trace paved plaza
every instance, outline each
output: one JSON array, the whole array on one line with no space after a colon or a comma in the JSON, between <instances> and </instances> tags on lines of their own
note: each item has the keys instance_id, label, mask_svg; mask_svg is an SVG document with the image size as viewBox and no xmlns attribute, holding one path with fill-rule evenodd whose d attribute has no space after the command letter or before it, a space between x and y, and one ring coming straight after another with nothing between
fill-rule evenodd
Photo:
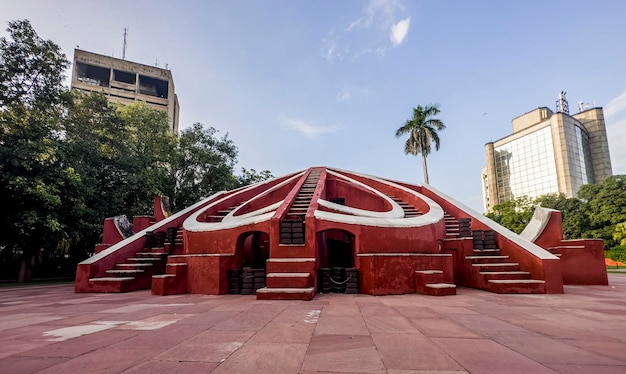
<instances>
[{"instance_id":1,"label":"paved plaza","mask_svg":"<svg viewBox=\"0 0 626 374\"><path fill-rule=\"evenodd\" d=\"M215 296L199 295L153 296L147 291L118 294L74 294L72 284L0 289L0 373L387 373L391 374L410 373L626 373L626 274L609 274L610 286L566 286L564 295L500 295L462 287L456 296L436 297L415 294L377 297L362 295L317 295L313 301L257 301L254 296L231 295Z\"/></svg>"}]
</instances>

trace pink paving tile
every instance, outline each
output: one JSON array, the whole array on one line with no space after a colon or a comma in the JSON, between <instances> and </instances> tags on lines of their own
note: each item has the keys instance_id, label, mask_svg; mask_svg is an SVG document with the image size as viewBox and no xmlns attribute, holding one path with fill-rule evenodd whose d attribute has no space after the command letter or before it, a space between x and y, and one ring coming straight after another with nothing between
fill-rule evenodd
<instances>
[{"instance_id":1,"label":"pink paving tile","mask_svg":"<svg viewBox=\"0 0 626 374\"><path fill-rule=\"evenodd\" d=\"M0 371L4 374L13 374L34 373L67 360L63 358L48 358L16 357L9 357L0 359Z\"/></svg>"},{"instance_id":2,"label":"pink paving tile","mask_svg":"<svg viewBox=\"0 0 626 374\"><path fill-rule=\"evenodd\" d=\"M216 311L212 310L212 311L207 312L188 317L180 321L176 324L183 325L181 324L201 325L208 329L209 328L219 323L230 319L241 312L223 311Z\"/></svg>"},{"instance_id":3,"label":"pink paving tile","mask_svg":"<svg viewBox=\"0 0 626 374\"><path fill-rule=\"evenodd\" d=\"M465 369L472 373L491 374L489 373L499 374L503 373L512 374L526 374L530 373L537 374L545 374L549 373L554 374L553 370L548 369L544 366L516 352L487 339L462 339L440 338L433 338L432 341L436 343L440 348L444 350Z\"/></svg>"},{"instance_id":4,"label":"pink paving tile","mask_svg":"<svg viewBox=\"0 0 626 374\"><path fill-rule=\"evenodd\" d=\"M211 374L228 373L249 373L262 374L264 373L273 374L286 373L284 374L298 373L301 367L307 348L306 344L265 343L264 343L262 344L247 344L229 357L214 370Z\"/></svg>"},{"instance_id":5,"label":"pink paving tile","mask_svg":"<svg viewBox=\"0 0 626 374\"><path fill-rule=\"evenodd\" d=\"M273 321L269 323L260 331L253 336L250 341L252 343L262 343L266 342L281 343L308 344L315 329L315 323L293 322L277 322Z\"/></svg>"},{"instance_id":6,"label":"pink paving tile","mask_svg":"<svg viewBox=\"0 0 626 374\"><path fill-rule=\"evenodd\" d=\"M147 373L154 374L186 374L205 373L209 373L216 368L220 364L213 362L181 362L183 361L174 362L151 360L150 361L140 364L124 371L124 374L143 374Z\"/></svg>"},{"instance_id":7,"label":"pink paving tile","mask_svg":"<svg viewBox=\"0 0 626 374\"><path fill-rule=\"evenodd\" d=\"M370 336L326 335L320 335L312 337L302 368L303 371L322 371L349 373L385 373L384 365Z\"/></svg>"},{"instance_id":8,"label":"pink paving tile","mask_svg":"<svg viewBox=\"0 0 626 374\"><path fill-rule=\"evenodd\" d=\"M580 340L567 340L566 343L575 346L584 350L598 355L612 358L619 361L624 364L626 364L626 344L622 341L613 341L606 339L602 341Z\"/></svg>"},{"instance_id":9,"label":"pink paving tile","mask_svg":"<svg viewBox=\"0 0 626 374\"><path fill-rule=\"evenodd\" d=\"M479 313L471 309L464 307L437 306L430 306L429 308L435 313L445 315L455 315L459 314L464 315L475 315L479 314Z\"/></svg>"},{"instance_id":10,"label":"pink paving tile","mask_svg":"<svg viewBox=\"0 0 626 374\"><path fill-rule=\"evenodd\" d=\"M426 370L396 370L390 369L392 370L387 370L387 374L468 374L468 372L466 371L442 371L436 370L438 371Z\"/></svg>"},{"instance_id":11,"label":"pink paving tile","mask_svg":"<svg viewBox=\"0 0 626 374\"><path fill-rule=\"evenodd\" d=\"M370 333L364 321L360 315L344 316L327 316L323 310L314 333L316 335L327 335L331 334L338 335L369 335Z\"/></svg>"},{"instance_id":12,"label":"pink paving tile","mask_svg":"<svg viewBox=\"0 0 626 374\"><path fill-rule=\"evenodd\" d=\"M488 316L482 315L448 315L449 319L462 325L471 330L479 332L486 336L490 336L491 334L503 332L522 332L526 330L516 325Z\"/></svg>"},{"instance_id":13,"label":"pink paving tile","mask_svg":"<svg viewBox=\"0 0 626 374\"><path fill-rule=\"evenodd\" d=\"M440 318L442 315L433 311L432 309L426 307L404 306L399 306L394 308L399 314L409 319L420 318Z\"/></svg>"},{"instance_id":14,"label":"pink paving tile","mask_svg":"<svg viewBox=\"0 0 626 374\"><path fill-rule=\"evenodd\" d=\"M31 350L51 344L50 342L36 341L25 341L17 339L8 339L0 341L0 358L2 358L14 355L18 355L24 352L27 352Z\"/></svg>"},{"instance_id":15,"label":"pink paving tile","mask_svg":"<svg viewBox=\"0 0 626 374\"><path fill-rule=\"evenodd\" d=\"M93 352L87 353L59 364L51 366L37 374L79 373L91 373L89 374L102 373L104 374L121 372L126 369L140 364L152 358L156 354L155 350L135 348L137 349L127 349L123 350L116 348L106 347Z\"/></svg>"},{"instance_id":16,"label":"pink paving tile","mask_svg":"<svg viewBox=\"0 0 626 374\"><path fill-rule=\"evenodd\" d=\"M402 333L418 333L421 335L411 323L406 318L402 317L395 317L385 316L381 317L367 316L364 319L366 323L368 328L371 333L380 332L393 333L391 332Z\"/></svg>"},{"instance_id":17,"label":"pink paving tile","mask_svg":"<svg viewBox=\"0 0 626 374\"><path fill-rule=\"evenodd\" d=\"M576 365L554 364L548 364L547 366L555 371L559 373L566 374L587 374L591 373L596 374L621 374L626 373L626 365L620 366L611 366L589 365Z\"/></svg>"},{"instance_id":18,"label":"pink paving tile","mask_svg":"<svg viewBox=\"0 0 626 374\"><path fill-rule=\"evenodd\" d=\"M375 304L363 304L359 306L361 313L364 317L374 316L375 317L400 317L400 315L396 309L392 307L387 306L381 303L377 303Z\"/></svg>"},{"instance_id":19,"label":"pink paving tile","mask_svg":"<svg viewBox=\"0 0 626 374\"><path fill-rule=\"evenodd\" d=\"M551 339L534 333L503 333L503 334L491 337L493 340L515 351L540 363L547 364L557 363L556 364L564 363L586 365L620 365L624 363L602 356L587 352L578 348L555 339Z\"/></svg>"},{"instance_id":20,"label":"pink paving tile","mask_svg":"<svg viewBox=\"0 0 626 374\"><path fill-rule=\"evenodd\" d=\"M376 346L382 357L386 369L417 370L428 370L437 371L441 370L450 371L458 371L464 369L444 351L428 339L419 334L381 334L373 333L372 337Z\"/></svg>"},{"instance_id":21,"label":"pink paving tile","mask_svg":"<svg viewBox=\"0 0 626 374\"><path fill-rule=\"evenodd\" d=\"M245 342L249 340L253 332L230 331L208 330L184 341L156 356L155 360L168 361L185 361L208 362L221 362L244 345Z\"/></svg>"},{"instance_id":22,"label":"pink paving tile","mask_svg":"<svg viewBox=\"0 0 626 374\"><path fill-rule=\"evenodd\" d=\"M34 357L57 357L74 358L86 353L94 351L120 342L133 337L137 335L138 332L109 330L105 330L93 334L81 336L70 340L54 343L46 342L47 344L43 346L23 352L19 355Z\"/></svg>"},{"instance_id":23,"label":"pink paving tile","mask_svg":"<svg viewBox=\"0 0 626 374\"><path fill-rule=\"evenodd\" d=\"M448 319L442 318L414 318L410 321L418 330L428 337L442 337L465 338L481 338L482 336L471 329Z\"/></svg>"},{"instance_id":24,"label":"pink paving tile","mask_svg":"<svg viewBox=\"0 0 626 374\"><path fill-rule=\"evenodd\" d=\"M203 325L180 324L180 322L173 325L170 325L157 330L147 331L133 331L134 337L120 341L113 346L122 349L126 349L138 347L148 347L156 349L168 349L182 342L207 330L208 327Z\"/></svg>"}]
</instances>

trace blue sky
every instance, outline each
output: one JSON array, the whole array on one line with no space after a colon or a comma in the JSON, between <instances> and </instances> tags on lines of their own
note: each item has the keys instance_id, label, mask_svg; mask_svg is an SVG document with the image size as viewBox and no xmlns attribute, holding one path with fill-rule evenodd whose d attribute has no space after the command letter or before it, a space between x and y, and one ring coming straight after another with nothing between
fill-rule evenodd
<instances>
[{"instance_id":1,"label":"blue sky","mask_svg":"<svg viewBox=\"0 0 626 374\"><path fill-rule=\"evenodd\" d=\"M413 183L422 182L421 159L403 154L403 139L395 139L394 133L411 115L413 106L438 102L446 129L441 134L441 149L428 157L430 184L482 213L480 173L485 161L484 144L511 134L511 119L543 105L553 109L560 90L566 91L572 113L577 112L577 101L604 107L614 174L626 174L626 47L626 1L410 1L406 0L334 1L327 0L309 1L275 0L257 1L124 1L0 0L2 30L8 20L29 19L40 36L60 45L71 61L74 47L121 58L124 27L128 28L127 60L171 68L181 107L181 129L199 121L229 135L239 148L239 167L270 170L275 176L321 164Z\"/></svg>"}]
</instances>

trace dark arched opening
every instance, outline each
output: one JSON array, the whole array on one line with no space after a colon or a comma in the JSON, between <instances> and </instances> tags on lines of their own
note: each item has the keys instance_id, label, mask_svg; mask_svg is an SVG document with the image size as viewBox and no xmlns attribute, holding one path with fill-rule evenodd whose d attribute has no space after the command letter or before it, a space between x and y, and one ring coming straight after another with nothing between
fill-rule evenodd
<instances>
[{"instance_id":1,"label":"dark arched opening","mask_svg":"<svg viewBox=\"0 0 626 374\"><path fill-rule=\"evenodd\" d=\"M354 235L347 231L336 229L332 229L318 233L317 237L318 253L318 259L320 266L317 276L318 284L318 292L325 293L331 292L340 293L358 293L358 274L357 270L354 266L355 262L355 239Z\"/></svg>"},{"instance_id":2,"label":"dark arched opening","mask_svg":"<svg viewBox=\"0 0 626 374\"><path fill-rule=\"evenodd\" d=\"M262 232L247 232L240 235L237 241L235 269L229 272L229 293L238 293L252 295L257 290L266 286L266 263L269 256L269 234Z\"/></svg>"}]
</instances>

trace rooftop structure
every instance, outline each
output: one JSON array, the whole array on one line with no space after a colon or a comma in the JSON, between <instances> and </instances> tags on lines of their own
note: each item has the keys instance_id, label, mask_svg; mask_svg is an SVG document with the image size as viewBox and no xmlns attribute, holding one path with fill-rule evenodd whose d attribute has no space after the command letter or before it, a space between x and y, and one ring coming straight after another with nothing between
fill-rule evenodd
<instances>
[{"instance_id":1,"label":"rooftop structure","mask_svg":"<svg viewBox=\"0 0 626 374\"><path fill-rule=\"evenodd\" d=\"M74 49L74 60L71 84L72 89L88 92L93 91L101 91L106 95L110 102L125 104L131 103L138 100L144 102L150 107L167 112L171 132L178 132L179 126L179 105L171 72L170 70L142 64L81 50Z\"/></svg>"},{"instance_id":2,"label":"rooftop structure","mask_svg":"<svg viewBox=\"0 0 626 374\"><path fill-rule=\"evenodd\" d=\"M569 197L575 197L580 187L585 184L601 182L612 175L612 171L603 112L602 108L586 108L579 102L579 113L570 115L565 93L562 91L556 104L557 112L553 112L546 107L540 107L512 120L513 133L495 142L490 142L485 145L487 165L482 171L483 196L485 212L490 212L495 205L524 196L534 198L551 193L562 193Z\"/></svg>"},{"instance_id":3,"label":"rooftop structure","mask_svg":"<svg viewBox=\"0 0 626 374\"><path fill-rule=\"evenodd\" d=\"M155 217L137 217L133 223L134 234L124 235L125 220L114 218L105 221L104 243L97 248L97 254L78 265L75 287L76 292L123 292L150 288L155 295L187 293L214 294L255 294L258 299L289 299L310 300L318 293L362 293L372 295L420 293L439 296L455 294L457 285L498 293L562 293L564 284L608 284L601 240L590 239L570 241L563 240L560 211L539 210L521 237L427 185L413 185L329 167L313 167L239 189L217 193L180 212L168 217L159 198L155 200Z\"/></svg>"}]
</instances>

